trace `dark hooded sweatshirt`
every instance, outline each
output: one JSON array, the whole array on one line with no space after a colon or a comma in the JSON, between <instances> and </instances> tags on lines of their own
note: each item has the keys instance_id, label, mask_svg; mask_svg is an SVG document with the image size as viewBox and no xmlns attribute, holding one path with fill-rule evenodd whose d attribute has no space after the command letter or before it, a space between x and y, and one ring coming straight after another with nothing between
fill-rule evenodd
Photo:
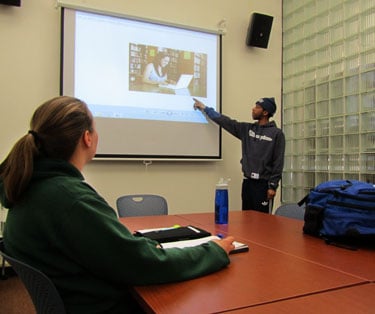
<instances>
[{"instance_id":1,"label":"dark hooded sweatshirt","mask_svg":"<svg viewBox=\"0 0 375 314\"><path fill-rule=\"evenodd\" d=\"M266 180L270 188L276 190L282 175L284 161L285 145L285 137L281 129L277 128L276 123L272 121L264 125L260 125L257 123L239 122L217 112L213 108L205 107L205 112L208 116L212 120L241 141L242 147L242 160L241 158L242 171L245 177L251 179L259 179Z\"/></svg>"}]
</instances>

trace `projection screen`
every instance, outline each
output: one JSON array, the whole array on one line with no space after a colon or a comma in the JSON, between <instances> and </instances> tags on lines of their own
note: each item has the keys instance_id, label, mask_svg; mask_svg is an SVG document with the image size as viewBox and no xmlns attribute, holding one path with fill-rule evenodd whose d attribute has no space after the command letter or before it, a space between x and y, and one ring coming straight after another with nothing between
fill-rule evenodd
<instances>
[{"instance_id":1,"label":"projection screen","mask_svg":"<svg viewBox=\"0 0 375 314\"><path fill-rule=\"evenodd\" d=\"M212 160L221 159L221 129L200 112L193 109L193 98L197 98L209 106L221 112L221 33L193 29L130 17L80 10L62 7L61 86L61 94L74 96L86 102L94 116L99 136L99 142L96 159L141 159ZM158 57L165 58L159 62Z\"/></svg>"}]
</instances>

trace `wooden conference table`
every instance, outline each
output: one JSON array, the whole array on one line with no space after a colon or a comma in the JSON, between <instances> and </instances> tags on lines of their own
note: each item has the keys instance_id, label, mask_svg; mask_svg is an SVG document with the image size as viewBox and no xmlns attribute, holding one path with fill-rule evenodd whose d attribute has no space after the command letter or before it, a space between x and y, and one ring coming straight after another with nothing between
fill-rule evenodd
<instances>
[{"instance_id":1,"label":"wooden conference table","mask_svg":"<svg viewBox=\"0 0 375 314\"><path fill-rule=\"evenodd\" d=\"M217 313L221 312L240 313L283 313L282 309L285 308L285 313L317 313L344 313L341 306L332 307L332 300L346 300L347 313L368 313L375 308L374 288L375 270L375 251L362 249L353 251L327 245L322 240L304 235L302 231L303 221L251 211L230 211L228 225L215 225L213 213L119 218L131 231L147 228L166 227L176 225L194 225L216 234L231 234L237 240L248 244L250 248L249 252L230 255L231 263L227 268L213 274L192 280L177 283L134 287L135 295L147 312L152 313ZM358 303L363 308L357 308ZM352 295L358 298L348 297Z\"/></svg>"}]
</instances>

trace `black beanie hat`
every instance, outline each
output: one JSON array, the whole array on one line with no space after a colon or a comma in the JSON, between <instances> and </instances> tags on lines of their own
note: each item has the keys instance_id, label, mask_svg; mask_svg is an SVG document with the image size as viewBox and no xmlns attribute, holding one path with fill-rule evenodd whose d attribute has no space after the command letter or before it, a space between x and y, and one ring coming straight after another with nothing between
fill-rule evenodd
<instances>
[{"instance_id":1,"label":"black beanie hat","mask_svg":"<svg viewBox=\"0 0 375 314\"><path fill-rule=\"evenodd\" d=\"M269 116L273 116L273 115L276 111L276 105L275 100L272 96L271 98L262 98L257 101L256 104L260 105L263 109L269 113Z\"/></svg>"}]
</instances>

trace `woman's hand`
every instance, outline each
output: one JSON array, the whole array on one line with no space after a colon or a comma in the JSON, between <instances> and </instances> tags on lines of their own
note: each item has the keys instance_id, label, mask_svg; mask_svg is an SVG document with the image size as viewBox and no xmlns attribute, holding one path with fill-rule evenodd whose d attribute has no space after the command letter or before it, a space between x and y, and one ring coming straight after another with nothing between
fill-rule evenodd
<instances>
[{"instance_id":1,"label":"woman's hand","mask_svg":"<svg viewBox=\"0 0 375 314\"><path fill-rule=\"evenodd\" d=\"M217 240L211 240L220 246L227 254L234 249L233 240L234 242L234 238L233 236L229 236L223 239Z\"/></svg>"}]
</instances>

